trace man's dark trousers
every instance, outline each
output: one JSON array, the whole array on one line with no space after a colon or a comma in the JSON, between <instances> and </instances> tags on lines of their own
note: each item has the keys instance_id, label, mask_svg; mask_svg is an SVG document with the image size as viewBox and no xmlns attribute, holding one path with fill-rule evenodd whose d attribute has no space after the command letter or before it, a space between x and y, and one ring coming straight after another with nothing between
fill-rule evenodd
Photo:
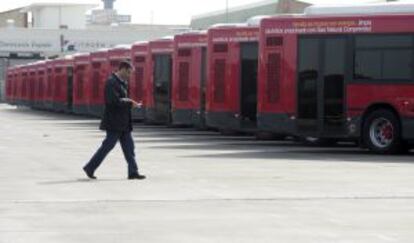
<instances>
[{"instance_id":1,"label":"man's dark trousers","mask_svg":"<svg viewBox=\"0 0 414 243\"><path fill-rule=\"evenodd\" d=\"M86 166L84 167L89 173L93 174L105 158L110 151L114 148L118 140L119 140L126 160L128 164L128 175L138 174L138 169L137 164L135 160L134 146L134 142L130 131L122 132L106 131L106 137L101 146L93 156Z\"/></svg>"}]
</instances>

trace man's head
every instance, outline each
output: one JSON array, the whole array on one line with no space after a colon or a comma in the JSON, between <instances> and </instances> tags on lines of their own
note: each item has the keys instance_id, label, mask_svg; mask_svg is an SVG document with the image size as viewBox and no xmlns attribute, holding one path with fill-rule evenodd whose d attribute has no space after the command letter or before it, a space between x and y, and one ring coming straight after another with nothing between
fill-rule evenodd
<instances>
[{"instance_id":1,"label":"man's head","mask_svg":"<svg viewBox=\"0 0 414 243\"><path fill-rule=\"evenodd\" d=\"M132 70L133 70L133 67L129 61L125 60L119 63L117 74L122 80L127 81L128 81Z\"/></svg>"}]
</instances>

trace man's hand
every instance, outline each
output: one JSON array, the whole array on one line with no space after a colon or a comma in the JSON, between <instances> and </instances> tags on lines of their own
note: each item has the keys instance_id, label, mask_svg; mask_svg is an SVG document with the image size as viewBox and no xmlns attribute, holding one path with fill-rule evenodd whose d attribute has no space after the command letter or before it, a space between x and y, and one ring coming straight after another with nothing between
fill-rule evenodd
<instances>
[{"instance_id":1,"label":"man's hand","mask_svg":"<svg viewBox=\"0 0 414 243\"><path fill-rule=\"evenodd\" d=\"M140 108L142 107L142 103L140 101L139 103L133 100L134 99L126 98L121 98L121 100L125 102L129 102L133 104L131 105L135 108Z\"/></svg>"},{"instance_id":2,"label":"man's hand","mask_svg":"<svg viewBox=\"0 0 414 243\"><path fill-rule=\"evenodd\" d=\"M134 108L141 108L142 107L142 103L141 102L137 102L131 99L132 103Z\"/></svg>"}]
</instances>

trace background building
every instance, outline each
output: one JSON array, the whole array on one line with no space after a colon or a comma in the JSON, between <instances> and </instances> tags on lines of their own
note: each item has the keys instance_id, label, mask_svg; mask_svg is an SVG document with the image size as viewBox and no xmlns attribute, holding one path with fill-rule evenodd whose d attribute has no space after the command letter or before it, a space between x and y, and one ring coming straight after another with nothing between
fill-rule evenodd
<instances>
[{"instance_id":1,"label":"background building","mask_svg":"<svg viewBox=\"0 0 414 243\"><path fill-rule=\"evenodd\" d=\"M0 13L0 28L10 27L14 27L27 28L28 26L28 17L27 13L22 12L22 8L16 8L18 9L14 9L4 12Z\"/></svg>"},{"instance_id":2,"label":"background building","mask_svg":"<svg viewBox=\"0 0 414 243\"><path fill-rule=\"evenodd\" d=\"M26 13L31 17L30 22L29 28L61 29L63 28L70 29L84 29L86 26L86 17L85 13L91 9L99 6L95 4L67 3L35 3L23 8L22 8L21 12Z\"/></svg>"},{"instance_id":3,"label":"background building","mask_svg":"<svg viewBox=\"0 0 414 243\"><path fill-rule=\"evenodd\" d=\"M115 0L102 0L104 3L104 9L92 10L92 11L91 15L86 16L89 17L87 18L88 24L93 25L107 25L116 23L117 24L126 23L130 23L131 21L131 16L129 15L120 15L113 7Z\"/></svg>"},{"instance_id":4,"label":"background building","mask_svg":"<svg viewBox=\"0 0 414 243\"><path fill-rule=\"evenodd\" d=\"M4 96L4 89L5 71L7 67L30 62L41 59L58 57L79 52L89 52L103 48L110 48L120 44L131 44L137 41L151 40L169 35L174 35L183 31L188 30L188 26L180 25L148 25L130 24L130 16L120 15L112 8L114 0L105 0L105 10L93 9L99 5L86 3L86 1L74 0L70 3L37 3L21 8L0 13L0 102ZM87 12L92 12L88 16Z\"/></svg>"},{"instance_id":5,"label":"background building","mask_svg":"<svg viewBox=\"0 0 414 243\"><path fill-rule=\"evenodd\" d=\"M266 0L262 1L258 1L257 3L226 9L221 10L213 12L206 13L201 15L193 16L190 24L191 28L196 29L207 29L209 26L220 23L241 23L245 22L250 18L254 16L263 15L292 14L290 13L303 13L304 9L309 6L313 4L318 1L310 0ZM369 2L385 2L388 0L361 0L360 3Z\"/></svg>"},{"instance_id":6,"label":"background building","mask_svg":"<svg viewBox=\"0 0 414 243\"><path fill-rule=\"evenodd\" d=\"M195 29L206 29L210 26L219 23L242 23L254 16L263 15L274 15L284 13L303 13L304 9L312 4L296 0L266 0L251 4L222 10L208 13L196 16L192 18L190 26Z\"/></svg>"}]
</instances>

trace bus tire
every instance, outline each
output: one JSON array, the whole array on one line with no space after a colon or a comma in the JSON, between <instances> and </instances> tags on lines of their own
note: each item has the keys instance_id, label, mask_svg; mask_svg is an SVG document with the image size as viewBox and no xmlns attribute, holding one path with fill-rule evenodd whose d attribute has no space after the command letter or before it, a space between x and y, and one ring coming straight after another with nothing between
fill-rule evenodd
<instances>
[{"instance_id":1,"label":"bus tire","mask_svg":"<svg viewBox=\"0 0 414 243\"><path fill-rule=\"evenodd\" d=\"M366 146L370 151L381 154L394 154L398 153L403 152L406 147L401 138L401 128L400 123L398 119L394 113L390 110L386 109L378 109L368 114L363 125L363 140Z\"/></svg>"}]
</instances>

